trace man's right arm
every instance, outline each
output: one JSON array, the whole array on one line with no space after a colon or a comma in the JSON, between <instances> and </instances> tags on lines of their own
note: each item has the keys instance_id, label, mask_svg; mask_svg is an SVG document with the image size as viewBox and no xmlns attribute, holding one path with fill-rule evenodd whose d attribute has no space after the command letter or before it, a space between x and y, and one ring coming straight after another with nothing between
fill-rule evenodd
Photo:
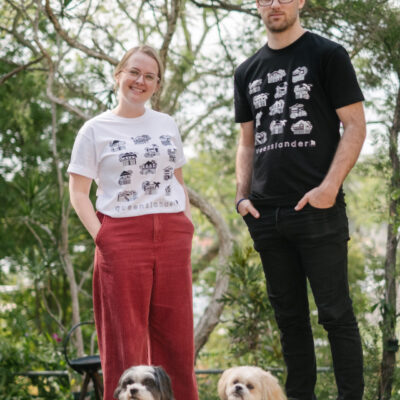
<instances>
[{"instance_id":1,"label":"man's right arm","mask_svg":"<svg viewBox=\"0 0 400 400\"><path fill-rule=\"evenodd\" d=\"M236 177L237 189L235 203L236 205L240 200L240 204L236 207L242 216L251 213L255 218L259 218L259 213L248 198L250 191L253 164L254 150L254 135L253 131L254 127L254 120L240 124L240 134L238 147L236 157Z\"/></svg>"}]
</instances>

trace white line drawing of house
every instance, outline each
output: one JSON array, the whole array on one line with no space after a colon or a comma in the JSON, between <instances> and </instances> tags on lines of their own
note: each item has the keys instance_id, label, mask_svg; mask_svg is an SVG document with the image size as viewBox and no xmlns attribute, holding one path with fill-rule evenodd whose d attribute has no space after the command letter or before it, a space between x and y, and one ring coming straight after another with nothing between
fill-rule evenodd
<instances>
[{"instance_id":1,"label":"white line drawing of house","mask_svg":"<svg viewBox=\"0 0 400 400\"><path fill-rule=\"evenodd\" d=\"M118 180L119 185L123 185L130 184L131 182L131 180L132 170L126 170L128 171L123 171L120 175L119 182Z\"/></svg>"},{"instance_id":2,"label":"white line drawing of house","mask_svg":"<svg viewBox=\"0 0 400 400\"><path fill-rule=\"evenodd\" d=\"M284 96L287 92L288 87L288 83L287 82L283 82L276 87L276 92L274 96L275 98L279 98Z\"/></svg>"},{"instance_id":3,"label":"white line drawing of house","mask_svg":"<svg viewBox=\"0 0 400 400\"><path fill-rule=\"evenodd\" d=\"M137 153L131 152L127 153L124 153L119 155L119 161L123 163L122 164L123 166L136 165L136 163Z\"/></svg>"},{"instance_id":4,"label":"white line drawing of house","mask_svg":"<svg viewBox=\"0 0 400 400\"><path fill-rule=\"evenodd\" d=\"M132 190L133 191L123 191L118 193L117 201L120 202L129 202L135 200L137 196L137 194L136 192Z\"/></svg>"},{"instance_id":5,"label":"white line drawing of house","mask_svg":"<svg viewBox=\"0 0 400 400\"><path fill-rule=\"evenodd\" d=\"M143 135L132 138L135 144L142 144L146 143L151 140L151 137L148 135L145 134Z\"/></svg>"},{"instance_id":6,"label":"white line drawing of house","mask_svg":"<svg viewBox=\"0 0 400 400\"><path fill-rule=\"evenodd\" d=\"M126 148L126 142L124 141L114 140L110 142L109 141L109 145L111 149L111 151L115 152L118 151L125 150Z\"/></svg>"},{"instance_id":7,"label":"white line drawing of house","mask_svg":"<svg viewBox=\"0 0 400 400\"><path fill-rule=\"evenodd\" d=\"M145 152L144 156L148 158L150 157L154 157L159 155L159 148L156 144L152 144L151 146L145 148Z\"/></svg>"},{"instance_id":8,"label":"white line drawing of house","mask_svg":"<svg viewBox=\"0 0 400 400\"><path fill-rule=\"evenodd\" d=\"M249 84L248 86L249 90L249 94L253 94L260 91L261 89L262 79L257 79L250 83Z\"/></svg>"},{"instance_id":9,"label":"white line drawing of house","mask_svg":"<svg viewBox=\"0 0 400 400\"><path fill-rule=\"evenodd\" d=\"M173 178L173 173L174 169L170 166L167 167L163 169L164 171L164 180L168 180Z\"/></svg>"},{"instance_id":10,"label":"white line drawing of house","mask_svg":"<svg viewBox=\"0 0 400 400\"><path fill-rule=\"evenodd\" d=\"M255 143L256 145L260 145L264 144L267 140L267 133L264 131L260 132L257 132L255 135Z\"/></svg>"},{"instance_id":11,"label":"white line drawing of house","mask_svg":"<svg viewBox=\"0 0 400 400\"><path fill-rule=\"evenodd\" d=\"M160 138L161 143L166 146L173 144L171 142L171 136L169 135L161 135Z\"/></svg>"},{"instance_id":12,"label":"white line drawing of house","mask_svg":"<svg viewBox=\"0 0 400 400\"><path fill-rule=\"evenodd\" d=\"M261 122L261 118L263 113L261 112L263 111L259 111L256 115L255 117L256 121L256 127L260 126Z\"/></svg>"},{"instance_id":13,"label":"white line drawing of house","mask_svg":"<svg viewBox=\"0 0 400 400\"><path fill-rule=\"evenodd\" d=\"M295 135L300 134L310 134L311 131L313 127L311 123L312 122L301 120L300 120L294 124L292 124L291 129L292 131Z\"/></svg>"},{"instance_id":14,"label":"white line drawing of house","mask_svg":"<svg viewBox=\"0 0 400 400\"><path fill-rule=\"evenodd\" d=\"M306 75L308 71L307 67L303 66L304 67L299 67L295 69L292 73L292 82L295 83L304 80Z\"/></svg>"},{"instance_id":15,"label":"white line drawing of house","mask_svg":"<svg viewBox=\"0 0 400 400\"><path fill-rule=\"evenodd\" d=\"M280 69L278 70L267 74L268 82L269 83L276 83L282 80L286 75L286 71L282 69Z\"/></svg>"},{"instance_id":16,"label":"white line drawing of house","mask_svg":"<svg viewBox=\"0 0 400 400\"><path fill-rule=\"evenodd\" d=\"M268 95L268 93L262 93L253 97L253 104L256 109L261 107L265 107L267 103Z\"/></svg>"},{"instance_id":17,"label":"white line drawing of house","mask_svg":"<svg viewBox=\"0 0 400 400\"><path fill-rule=\"evenodd\" d=\"M270 125L271 134L282 134L284 131L284 127L286 124L287 120L274 120L276 121L272 121Z\"/></svg>"},{"instance_id":18,"label":"white line drawing of house","mask_svg":"<svg viewBox=\"0 0 400 400\"><path fill-rule=\"evenodd\" d=\"M156 172L157 164L155 160L150 160L145 163L141 165L140 166L140 174L144 175L151 174L155 174Z\"/></svg>"},{"instance_id":19,"label":"white line drawing of house","mask_svg":"<svg viewBox=\"0 0 400 400\"><path fill-rule=\"evenodd\" d=\"M310 97L309 92L311 91L312 85L313 84L309 84L304 83L297 85L294 87L295 97L297 99L309 99Z\"/></svg>"},{"instance_id":20,"label":"white line drawing of house","mask_svg":"<svg viewBox=\"0 0 400 400\"><path fill-rule=\"evenodd\" d=\"M276 101L270 108L269 115L271 116L276 114L280 114L283 113L284 105L285 103L283 99Z\"/></svg>"},{"instance_id":21,"label":"white line drawing of house","mask_svg":"<svg viewBox=\"0 0 400 400\"><path fill-rule=\"evenodd\" d=\"M296 104L290 107L289 106L290 112L290 118L294 119L300 117L307 116L307 113L304 108L304 105L299 103L296 103Z\"/></svg>"},{"instance_id":22,"label":"white line drawing of house","mask_svg":"<svg viewBox=\"0 0 400 400\"><path fill-rule=\"evenodd\" d=\"M157 192L158 187L159 189L160 183L161 182L154 182L146 181L142 183L142 187L146 194L150 195L158 193Z\"/></svg>"}]
</instances>

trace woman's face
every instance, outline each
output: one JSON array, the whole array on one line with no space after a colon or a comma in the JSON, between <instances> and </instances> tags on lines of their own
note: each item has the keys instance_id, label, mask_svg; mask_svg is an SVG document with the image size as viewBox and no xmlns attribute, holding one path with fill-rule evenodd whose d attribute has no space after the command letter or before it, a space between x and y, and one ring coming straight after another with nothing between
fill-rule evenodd
<instances>
[{"instance_id":1,"label":"woman's face","mask_svg":"<svg viewBox=\"0 0 400 400\"><path fill-rule=\"evenodd\" d=\"M136 106L139 104L143 104L152 97L159 87L158 71L158 65L155 59L141 52L136 52L129 57L120 73L117 75L116 79L119 89L119 103L126 106Z\"/></svg>"}]
</instances>

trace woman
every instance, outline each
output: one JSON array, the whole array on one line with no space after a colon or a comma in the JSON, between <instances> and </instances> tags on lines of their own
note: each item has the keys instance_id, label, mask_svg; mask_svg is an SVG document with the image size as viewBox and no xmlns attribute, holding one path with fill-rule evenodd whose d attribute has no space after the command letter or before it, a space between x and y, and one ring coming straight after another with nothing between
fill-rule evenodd
<instances>
[{"instance_id":1,"label":"woman","mask_svg":"<svg viewBox=\"0 0 400 400\"><path fill-rule=\"evenodd\" d=\"M182 166L185 162L179 131L171 116L146 108L145 104L160 87L163 76L162 64L156 51L147 45L129 49L115 70L114 76L118 94L118 104L115 109L105 112L86 122L77 135L69 165L71 202L80 219L96 243L93 283L93 301L103 372L104 400L111 400L120 376L125 369L133 365L148 364L163 366L171 378L176 400L198 400L194 370L192 290L190 257L193 232L188 197L183 181ZM97 184L96 213L88 195L93 178Z\"/></svg>"}]
</instances>

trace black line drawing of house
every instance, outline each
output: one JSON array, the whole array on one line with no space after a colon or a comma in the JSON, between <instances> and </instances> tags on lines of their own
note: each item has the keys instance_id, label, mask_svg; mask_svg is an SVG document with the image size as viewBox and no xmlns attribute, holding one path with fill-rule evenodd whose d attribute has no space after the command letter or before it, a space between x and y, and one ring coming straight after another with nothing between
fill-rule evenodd
<instances>
[{"instance_id":1,"label":"black line drawing of house","mask_svg":"<svg viewBox=\"0 0 400 400\"><path fill-rule=\"evenodd\" d=\"M141 165L140 166L140 174L144 175L151 174L155 174L156 172L157 164L155 160L150 160L145 163Z\"/></svg>"},{"instance_id":2,"label":"black line drawing of house","mask_svg":"<svg viewBox=\"0 0 400 400\"><path fill-rule=\"evenodd\" d=\"M276 114L280 114L283 113L284 105L285 103L283 99L276 101L270 108L269 115L271 116Z\"/></svg>"},{"instance_id":3,"label":"black line drawing of house","mask_svg":"<svg viewBox=\"0 0 400 400\"><path fill-rule=\"evenodd\" d=\"M263 111L259 111L256 115L255 117L256 121L256 127L260 126L261 122L261 118L263 113L261 112Z\"/></svg>"},{"instance_id":4,"label":"black line drawing of house","mask_svg":"<svg viewBox=\"0 0 400 400\"><path fill-rule=\"evenodd\" d=\"M286 75L286 71L282 69L280 69L278 70L267 74L268 82L269 83L276 83L282 80Z\"/></svg>"},{"instance_id":5,"label":"black line drawing of house","mask_svg":"<svg viewBox=\"0 0 400 400\"><path fill-rule=\"evenodd\" d=\"M118 196L117 201L120 202L128 202L133 201L137 198L137 194L136 192L132 190L133 191L123 191L118 193Z\"/></svg>"},{"instance_id":6,"label":"black line drawing of house","mask_svg":"<svg viewBox=\"0 0 400 400\"><path fill-rule=\"evenodd\" d=\"M167 167L163 169L164 173L164 180L168 180L173 178L173 176L174 168L173 168L170 166Z\"/></svg>"},{"instance_id":7,"label":"black line drawing of house","mask_svg":"<svg viewBox=\"0 0 400 400\"><path fill-rule=\"evenodd\" d=\"M275 120L271 122L270 126L271 134L282 134L284 131L284 127L286 124L287 120Z\"/></svg>"},{"instance_id":8,"label":"black line drawing of house","mask_svg":"<svg viewBox=\"0 0 400 400\"><path fill-rule=\"evenodd\" d=\"M255 143L256 145L260 145L264 144L267 140L267 133L264 131L260 132L257 132L255 135Z\"/></svg>"},{"instance_id":9,"label":"black line drawing of house","mask_svg":"<svg viewBox=\"0 0 400 400\"><path fill-rule=\"evenodd\" d=\"M159 155L159 148L156 144L152 144L150 147L146 147L144 156L148 158L149 157L154 157Z\"/></svg>"},{"instance_id":10,"label":"black line drawing of house","mask_svg":"<svg viewBox=\"0 0 400 400\"><path fill-rule=\"evenodd\" d=\"M120 177L118 181L119 185L123 185L130 184L131 182L132 170L126 170L128 171L123 171L120 175Z\"/></svg>"},{"instance_id":11,"label":"black line drawing of house","mask_svg":"<svg viewBox=\"0 0 400 400\"><path fill-rule=\"evenodd\" d=\"M284 82L282 83L276 87L276 92L274 96L275 98L279 98L284 96L287 92L288 87L288 83L286 82Z\"/></svg>"},{"instance_id":12,"label":"black line drawing of house","mask_svg":"<svg viewBox=\"0 0 400 400\"><path fill-rule=\"evenodd\" d=\"M292 73L292 82L295 83L304 80L306 75L308 71L307 67L303 66L304 67L299 67L295 69Z\"/></svg>"},{"instance_id":13,"label":"black line drawing of house","mask_svg":"<svg viewBox=\"0 0 400 400\"><path fill-rule=\"evenodd\" d=\"M143 144L149 142L151 139L152 138L148 135L146 134L135 137L132 137L133 142L136 144Z\"/></svg>"},{"instance_id":14,"label":"black line drawing of house","mask_svg":"<svg viewBox=\"0 0 400 400\"><path fill-rule=\"evenodd\" d=\"M119 161L123 163L122 164L123 166L136 165L136 163L137 153L131 152L127 152L129 153L124 153L119 155Z\"/></svg>"},{"instance_id":15,"label":"black line drawing of house","mask_svg":"<svg viewBox=\"0 0 400 400\"><path fill-rule=\"evenodd\" d=\"M296 104L290 107L289 106L290 112L290 118L294 119L300 117L307 116L307 113L304 108L304 105L299 103L296 103Z\"/></svg>"},{"instance_id":16,"label":"black line drawing of house","mask_svg":"<svg viewBox=\"0 0 400 400\"><path fill-rule=\"evenodd\" d=\"M262 93L253 97L253 104L256 109L261 107L265 107L267 103L268 95L268 93Z\"/></svg>"},{"instance_id":17,"label":"black line drawing of house","mask_svg":"<svg viewBox=\"0 0 400 400\"><path fill-rule=\"evenodd\" d=\"M111 151L115 152L123 150L127 149L126 148L126 142L124 141L114 140L110 142L109 141L109 145L111 149Z\"/></svg>"},{"instance_id":18,"label":"black line drawing of house","mask_svg":"<svg viewBox=\"0 0 400 400\"><path fill-rule=\"evenodd\" d=\"M165 194L166 196L170 196L171 194L171 189L172 191L171 186L172 185L168 185L165 189Z\"/></svg>"},{"instance_id":19,"label":"black line drawing of house","mask_svg":"<svg viewBox=\"0 0 400 400\"><path fill-rule=\"evenodd\" d=\"M172 148L168 149L169 161L174 162L176 162L176 155L177 149L175 148Z\"/></svg>"},{"instance_id":20,"label":"black line drawing of house","mask_svg":"<svg viewBox=\"0 0 400 400\"><path fill-rule=\"evenodd\" d=\"M309 84L304 83L300 84L299 84L294 87L295 98L298 99L309 99L310 97L309 92L311 91L312 85L313 84Z\"/></svg>"},{"instance_id":21,"label":"black line drawing of house","mask_svg":"<svg viewBox=\"0 0 400 400\"><path fill-rule=\"evenodd\" d=\"M162 144L166 146L173 144L171 142L171 136L169 135L162 135L159 137Z\"/></svg>"},{"instance_id":22,"label":"black line drawing of house","mask_svg":"<svg viewBox=\"0 0 400 400\"><path fill-rule=\"evenodd\" d=\"M142 187L145 193L148 195L156 194L158 189L160 185L160 182L154 182L146 181L142 183Z\"/></svg>"},{"instance_id":23,"label":"black line drawing of house","mask_svg":"<svg viewBox=\"0 0 400 400\"><path fill-rule=\"evenodd\" d=\"M249 84L248 86L249 90L249 94L253 94L260 91L261 89L262 79L257 79L250 83Z\"/></svg>"},{"instance_id":24,"label":"black line drawing of house","mask_svg":"<svg viewBox=\"0 0 400 400\"><path fill-rule=\"evenodd\" d=\"M292 124L291 129L294 134L310 134L311 131L313 127L311 123L312 122L301 120L300 120L294 124Z\"/></svg>"}]
</instances>

